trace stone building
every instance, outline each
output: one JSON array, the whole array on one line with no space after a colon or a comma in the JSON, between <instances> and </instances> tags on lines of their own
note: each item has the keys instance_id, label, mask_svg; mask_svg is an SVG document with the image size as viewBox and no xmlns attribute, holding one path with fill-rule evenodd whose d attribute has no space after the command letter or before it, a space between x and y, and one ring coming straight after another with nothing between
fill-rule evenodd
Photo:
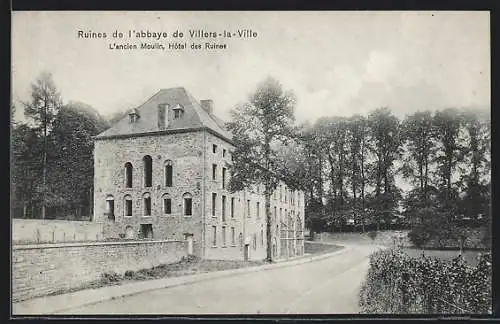
<instances>
[{"instance_id":1,"label":"stone building","mask_svg":"<svg viewBox=\"0 0 500 324\"><path fill-rule=\"evenodd\" d=\"M224 128L224 123L213 114L212 100L203 100L198 103L183 87L161 90L110 128L95 138L94 221L104 223L105 238L151 239L184 239L188 241L191 253L206 259L248 259L258 260L266 257L266 230L263 185L236 193L228 192L229 169L233 147L230 133ZM304 206L304 193L287 189L285 183L281 183L271 197L273 254L279 259L303 254Z\"/></svg>"}]
</instances>

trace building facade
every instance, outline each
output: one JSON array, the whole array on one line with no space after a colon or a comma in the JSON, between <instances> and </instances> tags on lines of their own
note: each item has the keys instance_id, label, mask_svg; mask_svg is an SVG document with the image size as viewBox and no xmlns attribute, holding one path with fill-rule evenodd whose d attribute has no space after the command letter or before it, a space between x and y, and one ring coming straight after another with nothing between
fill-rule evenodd
<instances>
[{"instance_id":1,"label":"building facade","mask_svg":"<svg viewBox=\"0 0 500 324\"><path fill-rule=\"evenodd\" d=\"M110 128L95 138L94 159L94 221L104 223L104 234L106 238L147 239L184 239L188 241L190 253L206 259L226 259L259 260L265 258L267 245L264 188L259 186L235 193L228 191L232 146L231 135L224 127L224 123L214 115L211 100L202 100L199 104L183 87L161 90ZM280 183L271 198L272 230L272 244L274 257L279 259L302 255L304 251L304 192L290 190L284 183Z\"/></svg>"}]
</instances>

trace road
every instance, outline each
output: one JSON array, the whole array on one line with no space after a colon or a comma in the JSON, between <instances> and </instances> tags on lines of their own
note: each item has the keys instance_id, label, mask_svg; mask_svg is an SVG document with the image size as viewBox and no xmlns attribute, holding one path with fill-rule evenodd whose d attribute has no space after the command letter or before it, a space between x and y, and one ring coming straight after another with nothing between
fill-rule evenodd
<instances>
[{"instance_id":1,"label":"road","mask_svg":"<svg viewBox=\"0 0 500 324\"><path fill-rule=\"evenodd\" d=\"M226 314L349 314L358 313L358 293L368 268L368 255L379 248L372 246L352 245L337 254L325 259L305 263L298 265L259 271L258 268L253 272L180 286L156 290L73 309L67 310L60 314Z\"/></svg>"}]
</instances>

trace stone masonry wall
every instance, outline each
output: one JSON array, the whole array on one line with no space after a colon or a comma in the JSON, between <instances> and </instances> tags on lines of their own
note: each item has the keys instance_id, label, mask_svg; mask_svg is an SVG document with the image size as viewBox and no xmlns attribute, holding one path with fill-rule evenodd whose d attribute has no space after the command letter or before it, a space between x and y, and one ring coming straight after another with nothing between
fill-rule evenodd
<instances>
[{"instance_id":1,"label":"stone masonry wall","mask_svg":"<svg viewBox=\"0 0 500 324\"><path fill-rule=\"evenodd\" d=\"M100 278L101 274L114 272L121 274L128 270L136 270L179 261L187 252L186 241L172 241L143 241L121 242L75 243L24 245L13 246L12 255L12 301L16 302L53 293L59 290L78 287L86 283Z\"/></svg>"},{"instance_id":2,"label":"stone masonry wall","mask_svg":"<svg viewBox=\"0 0 500 324\"><path fill-rule=\"evenodd\" d=\"M249 244L249 260L263 260L266 256L267 240L264 189L264 185L236 193L231 193L226 189L229 182L229 167L231 163L230 153L233 148L230 144L211 134L207 134L205 148L205 171L206 176L205 211L206 218L205 229L205 239L206 245L204 257L208 259L244 259L243 244ZM272 231L276 246L276 256L284 255L286 258L303 254L303 239L294 239L298 232L302 237L304 229L304 193L294 192L295 198L292 203L290 197L292 193L288 192L285 200L285 183L281 184L271 198ZM293 214L293 222L298 217L302 218L301 229L293 225L289 234L294 237L286 240L291 243L284 248L291 250L281 254L281 242L280 238L281 228L281 222L288 221L288 214ZM226 196L226 214L224 222L222 216L222 196ZM212 193L217 193L215 215L212 215ZM226 187L222 186L222 167L227 167L226 176ZM213 164L217 164L216 180L212 179L212 169ZM231 198L235 199L234 215L231 215ZM213 226L216 226L216 244L213 244ZM281 219L277 212L274 216L275 207L282 210ZM232 233L232 227L235 232L235 244L233 244ZM213 150L214 143L217 147L215 154ZM282 189L282 196L277 192ZM224 227L226 233L224 242ZM224 157L223 150L227 150ZM251 201L248 210L248 201Z\"/></svg>"},{"instance_id":3,"label":"stone masonry wall","mask_svg":"<svg viewBox=\"0 0 500 324\"><path fill-rule=\"evenodd\" d=\"M12 236L13 244L47 243L83 241L101 241L103 238L103 224L85 221L46 220L30 219L12 219Z\"/></svg>"},{"instance_id":4,"label":"stone masonry wall","mask_svg":"<svg viewBox=\"0 0 500 324\"><path fill-rule=\"evenodd\" d=\"M99 140L95 142L95 181L94 208L95 222L105 223L105 237L116 237L125 234L128 229L136 238L141 224L151 224L153 229L153 239L163 239L183 240L185 234L192 234L194 241L194 254L201 255L202 221L202 158L203 132L189 132L168 135ZM152 158L152 187L145 188L143 182L144 172L142 158L149 154ZM109 195L113 197L115 206L115 221L109 221L105 215L106 199ZM171 187L166 187L164 170L166 160L172 161L173 173L173 182ZM183 196L186 192L192 195L192 216L183 216ZM133 181L132 188L125 188L125 165L128 161L133 165ZM147 192L151 197L151 216L144 216L143 196ZM133 200L133 211L132 216L125 216L125 203L124 198L127 194ZM163 198L166 194L172 201L172 213L168 215L163 212Z\"/></svg>"}]
</instances>

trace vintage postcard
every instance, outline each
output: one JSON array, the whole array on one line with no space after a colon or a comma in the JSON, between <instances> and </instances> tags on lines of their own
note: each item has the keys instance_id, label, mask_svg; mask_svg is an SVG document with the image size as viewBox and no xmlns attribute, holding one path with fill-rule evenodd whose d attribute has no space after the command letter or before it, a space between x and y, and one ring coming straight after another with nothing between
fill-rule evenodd
<instances>
[{"instance_id":1,"label":"vintage postcard","mask_svg":"<svg viewBox=\"0 0 500 324\"><path fill-rule=\"evenodd\" d=\"M12 16L11 175L12 284L11 289L12 315L225 315L398 314L483 315L492 313L491 217L490 18L488 11L264 11L146 11L13 11Z\"/></svg>"}]
</instances>

